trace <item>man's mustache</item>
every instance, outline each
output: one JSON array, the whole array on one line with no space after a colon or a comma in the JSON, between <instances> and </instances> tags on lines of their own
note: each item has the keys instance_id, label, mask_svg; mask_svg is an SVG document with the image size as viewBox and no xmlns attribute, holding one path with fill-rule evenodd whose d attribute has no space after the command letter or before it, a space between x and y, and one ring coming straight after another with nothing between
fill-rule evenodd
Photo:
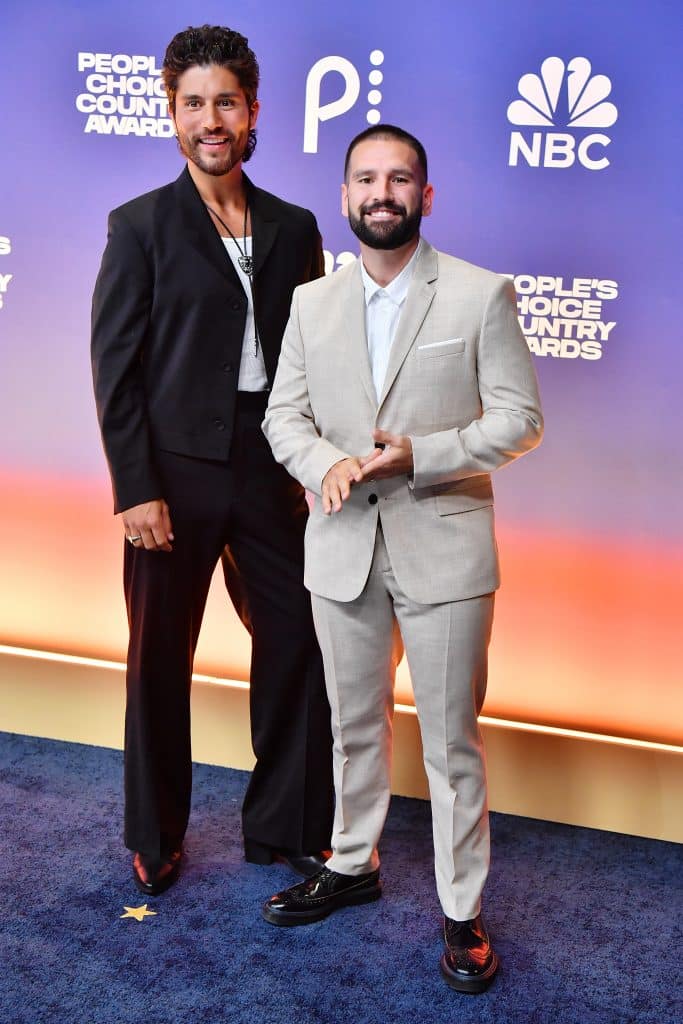
<instances>
[{"instance_id":1,"label":"man's mustache","mask_svg":"<svg viewBox=\"0 0 683 1024\"><path fill-rule=\"evenodd\" d=\"M209 130L197 133L192 137L196 139L207 138L217 138L226 139L232 143L235 141L235 135L226 129L217 129L215 130Z\"/></svg>"},{"instance_id":2,"label":"man's mustache","mask_svg":"<svg viewBox=\"0 0 683 1024\"><path fill-rule=\"evenodd\" d=\"M366 215L378 210L385 210L404 216L406 215L406 211L405 207L392 201L376 201L374 203L361 207L361 214Z\"/></svg>"}]
</instances>

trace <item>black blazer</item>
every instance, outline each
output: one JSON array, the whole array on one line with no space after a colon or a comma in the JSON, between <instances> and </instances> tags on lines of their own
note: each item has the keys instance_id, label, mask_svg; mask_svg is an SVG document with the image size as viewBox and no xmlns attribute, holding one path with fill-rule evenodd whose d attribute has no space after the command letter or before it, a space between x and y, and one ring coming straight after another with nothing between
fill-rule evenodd
<instances>
[{"instance_id":1,"label":"black blazer","mask_svg":"<svg viewBox=\"0 0 683 1024\"><path fill-rule=\"evenodd\" d=\"M116 512L163 496L155 465L154 450L160 449L201 458L227 459L230 448L238 377L248 301L234 267L186 168L176 181L131 201L110 213L108 239L93 297L91 351L97 412L112 479ZM252 222L255 314L269 382L272 386L294 287L324 274L321 239L313 214L256 187L245 177Z\"/></svg>"}]
</instances>

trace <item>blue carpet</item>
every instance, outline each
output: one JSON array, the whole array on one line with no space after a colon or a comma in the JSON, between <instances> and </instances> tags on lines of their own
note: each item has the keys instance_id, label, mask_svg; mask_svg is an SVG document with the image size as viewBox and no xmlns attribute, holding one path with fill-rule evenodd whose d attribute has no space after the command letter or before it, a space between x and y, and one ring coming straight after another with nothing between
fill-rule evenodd
<instances>
[{"instance_id":1,"label":"blue carpet","mask_svg":"<svg viewBox=\"0 0 683 1024\"><path fill-rule=\"evenodd\" d=\"M239 810L247 773L195 765L194 802L183 873L175 888L148 903L158 914L139 922L119 915L145 902L130 879L130 857L121 847L121 754L110 750L0 734L0 803L2 810L0 893L0 1021L15 1024L53 1022L96 1024L309 1024L358 1024L472 1022L543 1024L659 1024L683 1021L680 969L680 906L683 848L669 844L497 814L492 819L494 860L486 897L486 916L504 967L489 992L473 998L449 991L439 976L440 920L433 882L429 807L422 801L394 798L382 845L384 899L365 907L344 909L327 920L305 928L277 929L260 920L262 900L296 879L285 866L248 866L241 858Z\"/></svg>"}]
</instances>

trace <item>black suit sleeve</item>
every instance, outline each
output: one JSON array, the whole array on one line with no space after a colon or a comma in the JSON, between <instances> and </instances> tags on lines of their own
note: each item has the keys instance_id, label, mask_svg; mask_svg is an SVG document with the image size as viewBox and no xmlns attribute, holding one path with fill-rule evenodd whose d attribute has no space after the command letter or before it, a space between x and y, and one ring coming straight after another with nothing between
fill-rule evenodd
<instances>
[{"instance_id":1,"label":"black suit sleeve","mask_svg":"<svg viewBox=\"0 0 683 1024\"><path fill-rule=\"evenodd\" d=\"M313 233L313 250L312 271L310 280L314 280L323 277L325 273L322 239L315 217L313 217L313 225L312 229Z\"/></svg>"},{"instance_id":2,"label":"black suit sleeve","mask_svg":"<svg viewBox=\"0 0 683 1024\"><path fill-rule=\"evenodd\" d=\"M143 353L150 320L153 290L152 274L139 240L122 211L115 211L110 215L108 238L93 296L91 354L97 413L112 480L116 512L163 496L152 457L143 372Z\"/></svg>"}]
</instances>

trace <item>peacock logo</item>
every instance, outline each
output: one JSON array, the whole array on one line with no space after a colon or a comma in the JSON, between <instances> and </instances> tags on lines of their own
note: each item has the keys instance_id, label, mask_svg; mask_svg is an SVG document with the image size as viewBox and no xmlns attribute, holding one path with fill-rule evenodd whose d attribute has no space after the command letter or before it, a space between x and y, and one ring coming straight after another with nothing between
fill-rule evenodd
<instances>
[{"instance_id":1,"label":"peacock logo","mask_svg":"<svg viewBox=\"0 0 683 1024\"><path fill-rule=\"evenodd\" d=\"M612 90L612 81L604 74L593 75L590 61L585 57L574 57L566 64L561 58L553 56L544 60L539 73L523 74L518 83L519 98L509 104L506 116L511 124L528 128L556 129L555 131L511 132L509 166L517 166L521 158L531 167L563 168L571 166L577 161L588 170L601 170L610 165L606 155L596 156L596 148L605 149L612 140L600 131L585 135L569 134L582 129L603 129L611 127L618 118L617 106L607 100Z\"/></svg>"}]
</instances>

